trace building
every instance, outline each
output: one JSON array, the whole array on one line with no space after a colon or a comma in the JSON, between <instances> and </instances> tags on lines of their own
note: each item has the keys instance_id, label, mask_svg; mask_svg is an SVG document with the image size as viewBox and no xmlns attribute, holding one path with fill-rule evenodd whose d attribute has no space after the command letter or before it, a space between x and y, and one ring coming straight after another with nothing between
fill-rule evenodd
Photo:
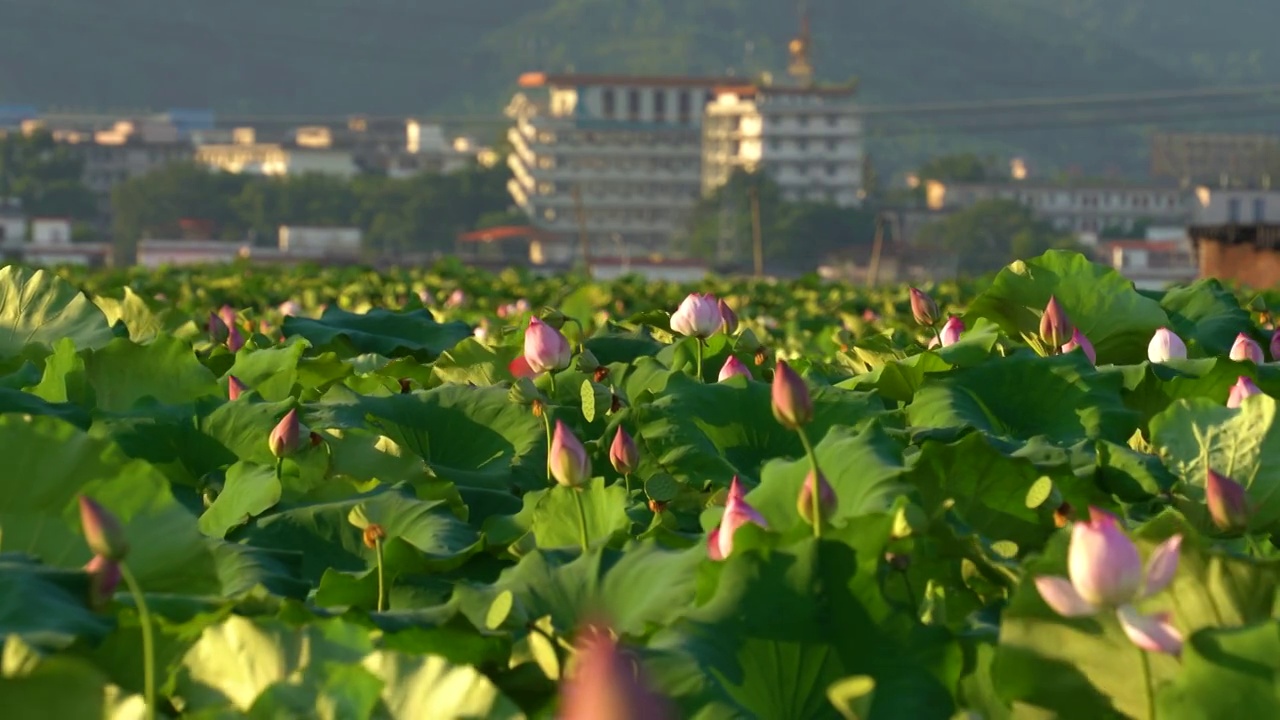
<instances>
[{"instance_id":1,"label":"building","mask_svg":"<svg viewBox=\"0 0 1280 720\"><path fill-rule=\"evenodd\" d=\"M189 162L193 157L193 147L189 141L183 138L180 129L172 123L157 120L117 121L112 128L85 135L73 132L63 138L69 142L74 142L82 148L84 162L83 183L97 197L99 215L109 224L111 191L118 184L149 173L165 165L176 162Z\"/></svg>"},{"instance_id":2,"label":"building","mask_svg":"<svg viewBox=\"0 0 1280 720\"><path fill-rule=\"evenodd\" d=\"M1174 283L1184 283L1196 279L1198 272L1195 251L1189 238L1184 237L1179 239L1162 240L1140 239L1104 240L1098 244L1097 252L1102 259L1135 284L1138 289L1149 290L1161 290Z\"/></svg>"},{"instance_id":3,"label":"building","mask_svg":"<svg viewBox=\"0 0 1280 720\"><path fill-rule=\"evenodd\" d=\"M684 232L701 190L701 125L704 109L715 88L733 81L719 78L655 77L528 73L519 78L520 89L505 110L515 123L507 135L513 150L508 159L514 177L508 186L515 203L527 214L532 224L566 246L586 242L588 248L624 245L632 253L669 252L673 241Z\"/></svg>"},{"instance_id":4,"label":"building","mask_svg":"<svg viewBox=\"0 0 1280 720\"><path fill-rule=\"evenodd\" d=\"M1194 193L1196 202L1193 208L1193 224L1198 225L1280 223L1280 191L1267 188L1212 188L1208 186L1199 186Z\"/></svg>"},{"instance_id":5,"label":"building","mask_svg":"<svg viewBox=\"0 0 1280 720\"><path fill-rule=\"evenodd\" d=\"M408 120L405 124L405 139L403 149L390 154L386 161L386 171L389 177L402 178L424 173L447 174L463 169L476 160L480 151L469 138L459 137L452 140L447 139L443 126L424 123L417 120Z\"/></svg>"},{"instance_id":6,"label":"building","mask_svg":"<svg viewBox=\"0 0 1280 720\"><path fill-rule=\"evenodd\" d=\"M223 142L198 145L195 151L195 161L216 170L228 172L274 176L297 175L316 173L348 179L358 173L351 151L329 147L301 146L295 141L291 143L259 143L252 128L237 128L230 143ZM319 141L315 133L305 136L305 141L315 144Z\"/></svg>"},{"instance_id":7,"label":"building","mask_svg":"<svg viewBox=\"0 0 1280 720\"><path fill-rule=\"evenodd\" d=\"M1269 134L1175 133L1155 133L1151 139L1151 177L1185 184L1218 182L1253 184L1258 182L1268 174L1280 148L1280 136Z\"/></svg>"},{"instance_id":8,"label":"building","mask_svg":"<svg viewBox=\"0 0 1280 720\"><path fill-rule=\"evenodd\" d=\"M930 180L926 184L926 206L933 211L954 211L969 207L982 200L1001 199L1018 201L1059 230L1080 233L1097 233L1107 230L1129 232L1141 225L1185 225L1191 217L1193 203L1188 193L1174 186L1152 185L1126 185L1121 183L1053 184L1028 181L985 183L946 183Z\"/></svg>"},{"instance_id":9,"label":"building","mask_svg":"<svg viewBox=\"0 0 1280 720\"><path fill-rule=\"evenodd\" d=\"M854 87L834 88L739 85L717 88L714 101L707 105L703 126L702 192L708 195L727 182L735 170L763 171L779 186L785 199L792 201L831 202L844 207L860 205L863 197L862 170L864 160L862 123L853 100Z\"/></svg>"},{"instance_id":10,"label":"building","mask_svg":"<svg viewBox=\"0 0 1280 720\"><path fill-rule=\"evenodd\" d=\"M363 235L360 228L352 227L314 227L281 225L278 230L278 248L281 253L296 255L333 256L359 257L361 251Z\"/></svg>"},{"instance_id":11,"label":"building","mask_svg":"<svg viewBox=\"0 0 1280 720\"><path fill-rule=\"evenodd\" d=\"M1188 230L1197 254L1200 277L1235 282L1257 289L1271 289L1280 285L1280 224L1273 221L1262 223L1193 225Z\"/></svg>"},{"instance_id":12,"label":"building","mask_svg":"<svg viewBox=\"0 0 1280 720\"><path fill-rule=\"evenodd\" d=\"M0 197L0 249L7 251L15 248L19 248L25 243L27 231L27 219L18 198L6 198Z\"/></svg>"}]
</instances>

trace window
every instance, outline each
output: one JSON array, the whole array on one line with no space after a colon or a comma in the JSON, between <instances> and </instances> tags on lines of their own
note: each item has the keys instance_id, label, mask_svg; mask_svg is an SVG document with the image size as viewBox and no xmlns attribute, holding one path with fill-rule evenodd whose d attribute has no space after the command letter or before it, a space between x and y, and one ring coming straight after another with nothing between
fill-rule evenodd
<instances>
[{"instance_id":1,"label":"window","mask_svg":"<svg viewBox=\"0 0 1280 720\"><path fill-rule=\"evenodd\" d=\"M691 96L689 90L681 90L678 97L678 109L679 121L686 124L690 121L691 109Z\"/></svg>"},{"instance_id":2,"label":"window","mask_svg":"<svg viewBox=\"0 0 1280 720\"><path fill-rule=\"evenodd\" d=\"M802 138L797 141L799 151L806 151L808 148L808 140L803 138Z\"/></svg>"},{"instance_id":3,"label":"window","mask_svg":"<svg viewBox=\"0 0 1280 720\"><path fill-rule=\"evenodd\" d=\"M640 91L637 89L632 89L628 91L628 115L631 120L638 120L640 115Z\"/></svg>"},{"instance_id":4,"label":"window","mask_svg":"<svg viewBox=\"0 0 1280 720\"><path fill-rule=\"evenodd\" d=\"M836 114L827 116L827 120L829 127L837 127L839 123L839 118Z\"/></svg>"},{"instance_id":5,"label":"window","mask_svg":"<svg viewBox=\"0 0 1280 720\"><path fill-rule=\"evenodd\" d=\"M1230 198L1228 205L1228 223L1237 223L1240 221L1241 203L1239 198Z\"/></svg>"},{"instance_id":6,"label":"window","mask_svg":"<svg viewBox=\"0 0 1280 720\"><path fill-rule=\"evenodd\" d=\"M614 89L604 89L602 95L603 115L607 118L613 118L616 113L616 103Z\"/></svg>"},{"instance_id":7,"label":"window","mask_svg":"<svg viewBox=\"0 0 1280 720\"><path fill-rule=\"evenodd\" d=\"M653 104L655 119L661 121L665 119L666 109L666 102L667 96L665 90L656 90L653 99Z\"/></svg>"},{"instance_id":8,"label":"window","mask_svg":"<svg viewBox=\"0 0 1280 720\"><path fill-rule=\"evenodd\" d=\"M808 127L809 122L809 118L806 114L797 116L797 122L801 128Z\"/></svg>"},{"instance_id":9,"label":"window","mask_svg":"<svg viewBox=\"0 0 1280 720\"><path fill-rule=\"evenodd\" d=\"M1261 223L1265 220L1266 212L1266 202L1265 198L1260 197L1253 199L1253 210L1254 222Z\"/></svg>"},{"instance_id":10,"label":"window","mask_svg":"<svg viewBox=\"0 0 1280 720\"><path fill-rule=\"evenodd\" d=\"M838 174L838 167L836 164L832 163L826 166L828 176L834 176Z\"/></svg>"},{"instance_id":11,"label":"window","mask_svg":"<svg viewBox=\"0 0 1280 720\"><path fill-rule=\"evenodd\" d=\"M828 139L826 142L826 147L828 151L833 151L837 150L839 144L837 140L833 139Z\"/></svg>"}]
</instances>

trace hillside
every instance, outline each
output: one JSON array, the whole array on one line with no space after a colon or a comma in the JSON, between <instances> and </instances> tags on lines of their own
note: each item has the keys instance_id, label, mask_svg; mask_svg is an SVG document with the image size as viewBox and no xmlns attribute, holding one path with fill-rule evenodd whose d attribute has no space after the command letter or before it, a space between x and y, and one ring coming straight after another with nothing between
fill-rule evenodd
<instances>
[{"instance_id":1,"label":"hillside","mask_svg":"<svg viewBox=\"0 0 1280 720\"><path fill-rule=\"evenodd\" d=\"M407 0L229 0L177 3L160 0L118 0L109 7L89 0L0 0L0 102L103 108L212 107L225 113L497 113L517 73L533 68L654 72L748 73L782 67L786 42L797 27L793 3L775 0L475 0L469 3L426 3ZM1211 4L1182 0L922 0L906 3L895 0L811 0L817 68L828 81L859 76L867 102L906 103L1152 90L1266 82L1280 73L1280 53L1270 41L1269 30L1280 21L1280 6L1266 0L1220 0ZM1027 145L1047 156L1061 154L1054 146L1077 143L1072 133L986 134L980 142ZM1084 134L1122 150L1135 143L1131 132L1089 128ZM919 136L895 136L890 153L918 154L929 148Z\"/></svg>"}]
</instances>

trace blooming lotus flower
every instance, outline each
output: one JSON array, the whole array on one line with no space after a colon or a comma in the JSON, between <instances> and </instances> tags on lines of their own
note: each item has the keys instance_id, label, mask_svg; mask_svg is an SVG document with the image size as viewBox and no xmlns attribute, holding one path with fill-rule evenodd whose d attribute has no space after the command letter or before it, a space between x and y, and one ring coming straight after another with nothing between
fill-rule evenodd
<instances>
[{"instance_id":1,"label":"blooming lotus flower","mask_svg":"<svg viewBox=\"0 0 1280 720\"><path fill-rule=\"evenodd\" d=\"M719 372L718 381L723 382L733 377L742 376L751 379L751 373L747 366L734 356L730 355Z\"/></svg>"},{"instance_id":2,"label":"blooming lotus flower","mask_svg":"<svg viewBox=\"0 0 1280 720\"><path fill-rule=\"evenodd\" d=\"M585 448L561 420L557 420L550 451L550 467L553 478L562 486L574 488L582 486L591 479L591 462Z\"/></svg>"},{"instance_id":3,"label":"blooming lotus flower","mask_svg":"<svg viewBox=\"0 0 1280 720\"><path fill-rule=\"evenodd\" d=\"M1249 361L1259 365L1265 362L1262 349L1260 345L1245 333L1241 332L1237 336L1230 350L1229 357L1231 360L1239 362Z\"/></svg>"},{"instance_id":4,"label":"blooming lotus flower","mask_svg":"<svg viewBox=\"0 0 1280 720\"><path fill-rule=\"evenodd\" d=\"M296 409L291 409L279 422L271 432L269 438L269 447L272 454L279 459L292 454L301 447L300 436L300 423Z\"/></svg>"},{"instance_id":5,"label":"blooming lotus flower","mask_svg":"<svg viewBox=\"0 0 1280 720\"><path fill-rule=\"evenodd\" d=\"M229 334L229 328L225 321L215 313L210 313L207 325L208 334L213 342L220 344L226 342Z\"/></svg>"},{"instance_id":6,"label":"blooming lotus flower","mask_svg":"<svg viewBox=\"0 0 1280 720\"><path fill-rule=\"evenodd\" d=\"M609 633L603 630L592 634L580 633L573 674L562 685L558 718L564 720L672 720L676 717L666 700L648 687L637 664L622 651Z\"/></svg>"},{"instance_id":7,"label":"blooming lotus flower","mask_svg":"<svg viewBox=\"0 0 1280 720\"><path fill-rule=\"evenodd\" d=\"M1160 592L1170 584L1177 569L1182 539L1181 535L1174 535L1157 547L1150 557L1144 570L1137 547L1126 535L1114 516L1096 507L1090 507L1090 520L1073 524L1068 556L1068 577L1042 576L1035 578L1036 587L1044 600L1051 608L1064 617L1090 616L1106 610L1114 610L1128 638L1144 650L1178 655L1181 649L1182 637L1166 615L1143 615L1131 604Z\"/></svg>"},{"instance_id":8,"label":"blooming lotus flower","mask_svg":"<svg viewBox=\"0 0 1280 720\"><path fill-rule=\"evenodd\" d=\"M121 569L117 562L101 555L95 555L83 568L90 577L89 604L92 608L99 609L103 608L110 602L122 578Z\"/></svg>"},{"instance_id":9,"label":"blooming lotus flower","mask_svg":"<svg viewBox=\"0 0 1280 720\"><path fill-rule=\"evenodd\" d=\"M238 327L234 325L228 327L228 334L226 339L226 343L228 350L234 353L239 351L243 347L245 340Z\"/></svg>"},{"instance_id":10,"label":"blooming lotus flower","mask_svg":"<svg viewBox=\"0 0 1280 720\"><path fill-rule=\"evenodd\" d=\"M1174 333L1167 328L1161 327L1156 332L1149 343L1148 350L1148 357L1151 363L1164 363L1172 359L1187 359L1187 349L1185 343Z\"/></svg>"},{"instance_id":11,"label":"blooming lotus flower","mask_svg":"<svg viewBox=\"0 0 1280 720\"><path fill-rule=\"evenodd\" d=\"M810 422L813 417L813 406L809 391L803 380L782 360L778 359L772 384L771 395L773 413L778 422L788 429L796 429Z\"/></svg>"},{"instance_id":12,"label":"blooming lotus flower","mask_svg":"<svg viewBox=\"0 0 1280 720\"><path fill-rule=\"evenodd\" d=\"M823 522L836 510L837 500L834 490L825 477L821 472L816 473L811 469L806 476L797 500L797 508L800 515L805 522L810 525L814 524L813 513L813 496L815 483L819 489L819 513Z\"/></svg>"},{"instance_id":13,"label":"blooming lotus flower","mask_svg":"<svg viewBox=\"0 0 1280 720\"><path fill-rule=\"evenodd\" d=\"M708 294L690 293L669 320L671 328L674 332L687 336L701 338L708 338L723 326L724 320L719 304L714 295Z\"/></svg>"},{"instance_id":14,"label":"blooming lotus flower","mask_svg":"<svg viewBox=\"0 0 1280 720\"><path fill-rule=\"evenodd\" d=\"M236 400L241 394L247 390L246 386L236 377L232 375L228 375L228 399L232 401Z\"/></svg>"},{"instance_id":15,"label":"blooming lotus flower","mask_svg":"<svg viewBox=\"0 0 1280 720\"><path fill-rule=\"evenodd\" d=\"M1233 409L1239 408L1245 398L1251 396L1256 395L1262 392L1251 379L1245 376L1240 376L1235 384L1231 388L1227 402L1227 407Z\"/></svg>"},{"instance_id":16,"label":"blooming lotus flower","mask_svg":"<svg viewBox=\"0 0 1280 720\"><path fill-rule=\"evenodd\" d=\"M566 338L557 330L536 317L531 317L526 331L524 343L524 358L535 375L547 371L563 370L569 366L572 356L571 348Z\"/></svg>"},{"instance_id":17,"label":"blooming lotus flower","mask_svg":"<svg viewBox=\"0 0 1280 720\"><path fill-rule=\"evenodd\" d=\"M1074 331L1065 311L1055 296L1051 295L1040 321L1039 330L1041 338L1051 347L1060 347L1071 339Z\"/></svg>"},{"instance_id":18,"label":"blooming lotus flower","mask_svg":"<svg viewBox=\"0 0 1280 720\"><path fill-rule=\"evenodd\" d=\"M285 317L299 315L301 312L301 308L299 304L292 300L287 300L278 306L278 312Z\"/></svg>"},{"instance_id":19,"label":"blooming lotus flower","mask_svg":"<svg viewBox=\"0 0 1280 720\"><path fill-rule=\"evenodd\" d=\"M718 302L718 306L722 319L722 323L721 328L726 335L731 335L737 330L739 323L739 318L730 306L721 298Z\"/></svg>"},{"instance_id":20,"label":"blooming lotus flower","mask_svg":"<svg viewBox=\"0 0 1280 720\"><path fill-rule=\"evenodd\" d=\"M957 316L950 316L944 325L937 340L939 340L941 347L947 347L956 343L961 339L961 335L965 329L964 323Z\"/></svg>"},{"instance_id":21,"label":"blooming lotus flower","mask_svg":"<svg viewBox=\"0 0 1280 720\"><path fill-rule=\"evenodd\" d=\"M128 552L129 546L123 526L115 515L88 496L80 495L78 499L82 526L86 542L91 552L113 561L123 560Z\"/></svg>"},{"instance_id":22,"label":"blooming lotus flower","mask_svg":"<svg viewBox=\"0 0 1280 720\"><path fill-rule=\"evenodd\" d=\"M1247 491L1238 483L1208 468L1206 475L1206 502L1211 517L1215 525L1223 531L1242 531L1247 525L1250 513Z\"/></svg>"},{"instance_id":23,"label":"blooming lotus flower","mask_svg":"<svg viewBox=\"0 0 1280 720\"><path fill-rule=\"evenodd\" d=\"M1061 347L1061 353L1066 354L1072 352L1078 349L1082 350L1090 363L1096 365L1096 353L1094 348L1088 339L1078 328L1074 328L1070 340Z\"/></svg>"},{"instance_id":24,"label":"blooming lotus flower","mask_svg":"<svg viewBox=\"0 0 1280 720\"><path fill-rule=\"evenodd\" d=\"M708 534L708 550L711 560L723 560L731 554L733 545L733 536L739 527L749 522L768 530L768 523L761 514L746 502L745 494L736 475L732 481L726 501L725 508L720 524Z\"/></svg>"},{"instance_id":25,"label":"blooming lotus flower","mask_svg":"<svg viewBox=\"0 0 1280 720\"><path fill-rule=\"evenodd\" d=\"M612 465L617 472L622 475L628 475L636 470L639 460L639 452L632 438L620 424L610 447L609 458Z\"/></svg>"},{"instance_id":26,"label":"blooming lotus flower","mask_svg":"<svg viewBox=\"0 0 1280 720\"><path fill-rule=\"evenodd\" d=\"M1273 334L1270 343L1270 348L1271 356L1273 361L1280 361L1280 328L1277 328Z\"/></svg>"},{"instance_id":27,"label":"blooming lotus flower","mask_svg":"<svg viewBox=\"0 0 1280 720\"><path fill-rule=\"evenodd\" d=\"M909 287L911 309L913 317L918 324L927 327L932 327L938 318L939 312L937 305L933 298L917 288Z\"/></svg>"}]
</instances>

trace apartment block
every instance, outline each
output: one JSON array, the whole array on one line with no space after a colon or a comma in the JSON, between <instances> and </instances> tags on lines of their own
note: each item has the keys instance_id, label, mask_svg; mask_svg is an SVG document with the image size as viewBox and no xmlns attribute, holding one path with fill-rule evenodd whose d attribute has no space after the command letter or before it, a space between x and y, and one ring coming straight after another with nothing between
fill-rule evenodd
<instances>
[{"instance_id":1,"label":"apartment block","mask_svg":"<svg viewBox=\"0 0 1280 720\"><path fill-rule=\"evenodd\" d=\"M1109 228L1131 231L1142 223L1161 226L1185 225L1193 212L1193 203L1189 193L1173 185L1077 184L1058 184L1023 181L996 183L945 183L931 180L926 183L927 208L934 211L960 210L969 207L980 201L995 199L1013 200L1021 203L1059 230L1081 233L1096 233Z\"/></svg>"}]
</instances>

